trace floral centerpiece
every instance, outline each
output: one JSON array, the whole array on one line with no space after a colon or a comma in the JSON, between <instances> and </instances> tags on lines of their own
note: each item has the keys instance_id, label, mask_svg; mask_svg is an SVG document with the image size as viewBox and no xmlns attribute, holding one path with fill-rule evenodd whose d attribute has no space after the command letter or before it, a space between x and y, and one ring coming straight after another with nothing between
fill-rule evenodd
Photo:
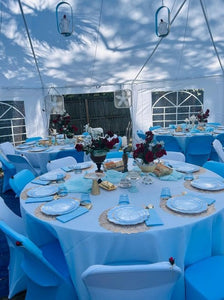
<instances>
[{"instance_id":1,"label":"floral centerpiece","mask_svg":"<svg viewBox=\"0 0 224 300\"><path fill-rule=\"evenodd\" d=\"M77 151L83 151L87 154L90 154L91 159L97 164L97 172L102 172L100 168L102 163L106 157L107 152L108 152L113 148L115 144L119 143L119 140L117 136L112 131L108 131L104 137L99 136L94 138L90 135L89 138L87 137L83 143L77 143L75 147Z\"/></svg>"},{"instance_id":2,"label":"floral centerpiece","mask_svg":"<svg viewBox=\"0 0 224 300\"><path fill-rule=\"evenodd\" d=\"M71 119L70 115L66 112L64 114L60 115L59 115L54 119L52 121L51 125L52 129L57 131L57 133L67 135L65 136L69 137L69 138L74 136L75 132L77 132L78 128L74 125L71 124Z\"/></svg>"},{"instance_id":3,"label":"floral centerpiece","mask_svg":"<svg viewBox=\"0 0 224 300\"><path fill-rule=\"evenodd\" d=\"M197 114L197 118L198 122L203 123L207 123L207 120L209 116L209 112L210 112L208 108L205 112L201 111L201 112Z\"/></svg>"},{"instance_id":4,"label":"floral centerpiece","mask_svg":"<svg viewBox=\"0 0 224 300\"><path fill-rule=\"evenodd\" d=\"M148 131L146 132L145 133L145 139L143 143L136 144L136 148L133 152L133 157L135 160L137 164L142 170L143 171L147 171L147 169L150 173L153 169L147 168L147 166L153 165L153 161L157 159L163 157L161 156L166 155L166 151L164 148L164 144L162 141L158 142L154 140L154 135L152 131Z\"/></svg>"}]
</instances>

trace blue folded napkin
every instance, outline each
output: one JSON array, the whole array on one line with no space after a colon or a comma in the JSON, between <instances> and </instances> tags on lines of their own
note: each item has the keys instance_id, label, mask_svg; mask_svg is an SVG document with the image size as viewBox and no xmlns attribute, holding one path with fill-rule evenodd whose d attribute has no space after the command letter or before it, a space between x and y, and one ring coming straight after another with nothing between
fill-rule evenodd
<instances>
[{"instance_id":1,"label":"blue folded napkin","mask_svg":"<svg viewBox=\"0 0 224 300\"><path fill-rule=\"evenodd\" d=\"M90 210L86 209L88 208L82 207L81 206L79 207L73 211L69 213L62 215L56 217L57 220L64 223L69 221L86 213Z\"/></svg>"},{"instance_id":2,"label":"blue folded napkin","mask_svg":"<svg viewBox=\"0 0 224 300\"><path fill-rule=\"evenodd\" d=\"M125 173L119 172L115 170L109 170L106 172L106 176L103 179L103 180L108 181L114 184L118 184L122 178L126 176Z\"/></svg>"},{"instance_id":3,"label":"blue folded napkin","mask_svg":"<svg viewBox=\"0 0 224 300\"><path fill-rule=\"evenodd\" d=\"M213 132L214 131L214 127L206 127L205 130L207 132Z\"/></svg>"},{"instance_id":4,"label":"blue folded napkin","mask_svg":"<svg viewBox=\"0 0 224 300\"><path fill-rule=\"evenodd\" d=\"M35 180L31 181L32 183L40 185L47 185L51 182L50 181L37 179L33 179Z\"/></svg>"},{"instance_id":5,"label":"blue folded napkin","mask_svg":"<svg viewBox=\"0 0 224 300\"><path fill-rule=\"evenodd\" d=\"M62 167L60 168L66 172L69 172L74 170L75 168L75 167L73 164L72 166L68 166Z\"/></svg>"},{"instance_id":6,"label":"blue folded napkin","mask_svg":"<svg viewBox=\"0 0 224 300\"><path fill-rule=\"evenodd\" d=\"M177 126L174 124L170 124L169 127L171 129L175 129Z\"/></svg>"},{"instance_id":7,"label":"blue folded napkin","mask_svg":"<svg viewBox=\"0 0 224 300\"><path fill-rule=\"evenodd\" d=\"M189 131L192 133L200 133L201 131L195 128L194 128Z\"/></svg>"},{"instance_id":8,"label":"blue folded napkin","mask_svg":"<svg viewBox=\"0 0 224 300\"><path fill-rule=\"evenodd\" d=\"M92 181L91 179L87 179L82 177L75 177L71 179L66 181L64 184L68 192L75 193L89 193L91 191L92 185Z\"/></svg>"},{"instance_id":9,"label":"blue folded napkin","mask_svg":"<svg viewBox=\"0 0 224 300\"><path fill-rule=\"evenodd\" d=\"M183 176L183 174L175 170L173 170L173 172L169 175L167 175L159 177L160 180L167 181L176 181L182 178Z\"/></svg>"},{"instance_id":10,"label":"blue folded napkin","mask_svg":"<svg viewBox=\"0 0 224 300\"><path fill-rule=\"evenodd\" d=\"M35 197L37 198L33 197L30 197L26 199L25 203L33 203L44 202L48 202L53 200L55 198L52 196L47 196L45 197Z\"/></svg>"},{"instance_id":11,"label":"blue folded napkin","mask_svg":"<svg viewBox=\"0 0 224 300\"><path fill-rule=\"evenodd\" d=\"M141 130L137 130L137 133L138 137L144 140L146 137L145 133Z\"/></svg>"},{"instance_id":12,"label":"blue folded napkin","mask_svg":"<svg viewBox=\"0 0 224 300\"><path fill-rule=\"evenodd\" d=\"M191 195L203 200L205 200L207 202L208 206L213 204L213 202L214 204L216 200L211 198L210 198L200 195L193 193L188 193L188 195Z\"/></svg>"},{"instance_id":13,"label":"blue folded napkin","mask_svg":"<svg viewBox=\"0 0 224 300\"><path fill-rule=\"evenodd\" d=\"M149 127L150 132L151 131L161 128L161 126L157 125L159 126L153 126Z\"/></svg>"},{"instance_id":14,"label":"blue folded napkin","mask_svg":"<svg viewBox=\"0 0 224 300\"><path fill-rule=\"evenodd\" d=\"M149 216L145 222L146 226L153 226L162 225L164 224L161 219L157 213L155 209L149 209Z\"/></svg>"}]
</instances>

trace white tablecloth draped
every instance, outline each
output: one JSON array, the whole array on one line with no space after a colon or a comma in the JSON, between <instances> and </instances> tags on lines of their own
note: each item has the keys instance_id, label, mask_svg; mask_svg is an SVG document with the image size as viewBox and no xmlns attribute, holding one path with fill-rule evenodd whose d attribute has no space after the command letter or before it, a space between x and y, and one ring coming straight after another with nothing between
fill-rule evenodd
<instances>
[{"instance_id":1,"label":"white tablecloth draped","mask_svg":"<svg viewBox=\"0 0 224 300\"><path fill-rule=\"evenodd\" d=\"M40 244L53 237L55 237L59 240L67 261L71 276L80 300L88 300L88 293L81 279L82 272L91 265L96 264L107 264L135 262L147 262L151 263L161 261L168 261L171 256L175 258L176 264L182 269L183 273L186 266L194 262L207 256L218 254L224 254L224 232L224 192L215 192L209 193L208 197L216 200L215 205L215 212L210 215L204 216L190 216L172 213L165 210L160 207L160 192L163 187L169 187L173 196L179 194L185 191L190 193L191 191L185 188L183 179L176 181L163 181L158 178L153 178L153 184L149 185L145 185L139 182L137 185L139 190L137 193L131 193L124 189L118 188L113 191L100 190L100 195L90 195L93 207L89 212L66 223L62 223L56 220L50 221L45 221L38 218L34 213L40 203L27 204L21 198L21 207L22 215L26 224L28 234L36 243ZM130 203L140 207L150 203L154 205L156 211L163 221L164 225L150 227L148 231L129 234L118 233L110 231L101 226L99 222L99 216L106 210L113 207L118 204L119 194L126 193L129 195ZM184 283L184 278L182 277L176 287L172 299L180 300L185 298ZM199 176L218 176L208 170ZM72 195L80 199L80 193ZM30 183L26 188L35 186ZM197 194L206 195L205 193L195 192ZM75 173L73 176L82 176Z\"/></svg>"}]
</instances>

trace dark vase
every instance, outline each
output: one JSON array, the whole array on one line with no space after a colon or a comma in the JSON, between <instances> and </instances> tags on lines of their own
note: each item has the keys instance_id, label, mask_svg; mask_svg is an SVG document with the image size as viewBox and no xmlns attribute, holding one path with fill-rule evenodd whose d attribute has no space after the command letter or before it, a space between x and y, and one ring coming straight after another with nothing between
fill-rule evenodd
<instances>
[{"instance_id":1,"label":"dark vase","mask_svg":"<svg viewBox=\"0 0 224 300\"><path fill-rule=\"evenodd\" d=\"M107 152L103 150L94 150L94 151L90 153L90 156L93 162L96 163L97 167L96 173L97 172L101 172L102 174L103 170L101 170L101 166L106 157Z\"/></svg>"},{"instance_id":2,"label":"dark vase","mask_svg":"<svg viewBox=\"0 0 224 300\"><path fill-rule=\"evenodd\" d=\"M74 136L75 135L71 133L66 135L68 139L72 139Z\"/></svg>"}]
</instances>

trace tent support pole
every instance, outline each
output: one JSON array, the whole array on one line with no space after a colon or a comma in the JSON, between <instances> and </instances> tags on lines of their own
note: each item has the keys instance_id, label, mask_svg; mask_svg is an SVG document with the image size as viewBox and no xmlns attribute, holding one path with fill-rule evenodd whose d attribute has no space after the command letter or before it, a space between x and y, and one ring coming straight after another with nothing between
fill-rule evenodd
<instances>
[{"instance_id":1,"label":"tent support pole","mask_svg":"<svg viewBox=\"0 0 224 300\"><path fill-rule=\"evenodd\" d=\"M200 2L203 13L206 23L209 33L214 49L218 60L223 74L224 74L224 71L221 60L220 59L218 51L215 44L211 30L209 24L206 14L202 1L203 0L200 0Z\"/></svg>"}]
</instances>

